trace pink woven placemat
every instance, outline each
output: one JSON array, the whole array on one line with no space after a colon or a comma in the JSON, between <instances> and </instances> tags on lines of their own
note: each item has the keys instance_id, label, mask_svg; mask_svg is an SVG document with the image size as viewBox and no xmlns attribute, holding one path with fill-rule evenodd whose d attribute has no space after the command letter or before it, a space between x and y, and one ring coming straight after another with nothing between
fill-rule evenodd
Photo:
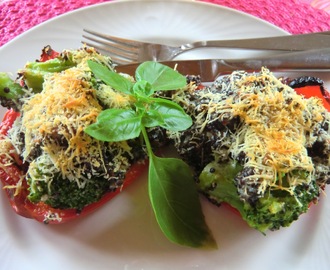
<instances>
[{"instance_id":1,"label":"pink woven placemat","mask_svg":"<svg viewBox=\"0 0 330 270\"><path fill-rule=\"evenodd\" d=\"M250 14L267 21L291 33L301 33L330 30L330 14L323 10L317 9L306 3L301 0L234 0L200 0L202 1L220 5L236 9ZM73 10L90 5L103 2L107 2L107 0L37 0L2 0L0 3L0 46L8 42L20 34L38 24L49 19L67 12Z\"/></svg>"}]
</instances>

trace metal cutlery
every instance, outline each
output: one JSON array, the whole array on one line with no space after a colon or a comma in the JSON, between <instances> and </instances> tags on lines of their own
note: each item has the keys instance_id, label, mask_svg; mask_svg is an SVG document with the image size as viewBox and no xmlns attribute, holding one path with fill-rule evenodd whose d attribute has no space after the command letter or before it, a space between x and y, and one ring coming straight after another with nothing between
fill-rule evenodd
<instances>
[{"instance_id":1,"label":"metal cutlery","mask_svg":"<svg viewBox=\"0 0 330 270\"><path fill-rule=\"evenodd\" d=\"M207 47L230 48L258 50L287 51L300 51L330 47L330 31L307 34L292 35L258 38L230 40L222 40L200 41L185 44L175 47L162 44L142 42L103 34L95 31L84 29L85 34L82 37L86 39L83 43L106 53L111 56L114 62L120 65L150 60L159 61L165 61L174 59L177 56L185 52L198 48Z\"/></svg>"},{"instance_id":2,"label":"metal cutlery","mask_svg":"<svg viewBox=\"0 0 330 270\"><path fill-rule=\"evenodd\" d=\"M236 70L257 71L262 67L268 68L272 71L307 71L330 72L330 48L325 49L322 49L294 52L283 53L283 54L255 58L237 59L213 59L191 60L164 61L159 63L161 63L176 69L182 74L187 75L200 75L203 82L211 82L219 75L229 73ZM116 67L116 71L132 75L134 75L135 71L139 64L138 62L133 64L125 65L120 65Z\"/></svg>"}]
</instances>

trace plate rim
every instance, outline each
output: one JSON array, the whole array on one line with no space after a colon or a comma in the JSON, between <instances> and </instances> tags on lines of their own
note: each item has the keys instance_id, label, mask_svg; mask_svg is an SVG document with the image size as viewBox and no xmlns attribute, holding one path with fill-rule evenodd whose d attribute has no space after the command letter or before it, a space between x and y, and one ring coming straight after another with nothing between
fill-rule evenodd
<instances>
[{"instance_id":1,"label":"plate rim","mask_svg":"<svg viewBox=\"0 0 330 270\"><path fill-rule=\"evenodd\" d=\"M111 0L113 1L106 2L96 3L73 10L65 12L59 15L46 20L30 28L24 32L18 35L8 42L4 44L0 47L0 54L2 49L6 49L9 46L28 35L32 32L37 30L42 27L55 21L60 20L64 17L70 16L90 9L97 8L104 6L108 6L117 5L124 3L126 4L132 2L140 2L151 3L160 2L167 3L171 2L176 3L185 3L190 4L194 6L203 5L213 8L225 10L234 14L241 15L260 22L276 30L280 32L284 35L290 35L289 32L267 21L243 11L238 10L218 4L213 3L194 0Z\"/></svg>"},{"instance_id":2,"label":"plate rim","mask_svg":"<svg viewBox=\"0 0 330 270\"><path fill-rule=\"evenodd\" d=\"M115 3L114 0L113 2L108 2L100 3L92 5L71 11L65 13L55 18L46 21L36 26L25 32L23 37L36 29L38 29L42 27L46 24L50 24L59 19L62 17L69 16L76 13L76 12L80 12L81 10L93 8L96 6L100 6L107 5ZM203 2L192 1L186 0L172 0L170 1L179 2L184 2L197 3L205 5L210 5L213 7L214 4ZM244 16L249 15L248 17L252 17L255 20L262 21L260 22L270 24L265 21L254 16L238 11L239 15L244 14ZM18 37L5 44L5 45L9 46L15 42L15 43L19 41L19 37L21 37L21 35L18 36ZM133 0L120 0L122 1L117 1L116 3L123 2L137 2ZM232 11L233 9L221 6L221 9L228 9ZM154 2L156 1L148 0L144 0L141 2ZM3 45L0 49L0 56L2 52ZM277 27L271 24L269 25L276 28L278 28L279 27ZM158 2L167 2L169 1L165 1L161 0ZM8 198L1 198L3 201ZM215 251L219 253L222 251L220 250ZM90 224L87 220L85 224ZM279 28L282 32L283 31L285 31L283 29ZM146 269L152 269L147 266ZM22 225L26 222L22 221ZM6 197L3 194L2 197ZM197 254L193 252L192 252L192 254ZM321 207L319 210L322 211ZM236 14L236 10L234 10L235 12ZM32 221L30 222L34 222L36 221ZM0 225L0 229L2 229L1 227ZM285 234L285 230L283 233ZM175 247L174 250L176 250ZM190 252L189 249L188 252ZM20 218L22 217L17 217ZM233 219L235 218L234 216Z\"/></svg>"}]
</instances>

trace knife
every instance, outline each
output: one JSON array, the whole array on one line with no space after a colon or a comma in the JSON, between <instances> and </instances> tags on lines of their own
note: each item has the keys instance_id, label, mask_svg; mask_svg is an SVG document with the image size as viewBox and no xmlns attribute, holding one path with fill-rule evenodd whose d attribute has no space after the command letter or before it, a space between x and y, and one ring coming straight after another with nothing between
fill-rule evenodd
<instances>
[{"instance_id":1,"label":"knife","mask_svg":"<svg viewBox=\"0 0 330 270\"><path fill-rule=\"evenodd\" d=\"M217 76L235 71L236 70L244 70L250 72L260 70L262 66L274 71L307 71L330 72L330 45L329 48L312 50L297 52L291 52L264 56L260 57L240 59L209 59L187 60L164 61L160 63L175 69L180 73L186 75L200 75L203 82L212 82ZM123 65L114 67L118 73L125 73L133 76L137 67L138 67L140 63L132 63L134 64Z\"/></svg>"}]
</instances>

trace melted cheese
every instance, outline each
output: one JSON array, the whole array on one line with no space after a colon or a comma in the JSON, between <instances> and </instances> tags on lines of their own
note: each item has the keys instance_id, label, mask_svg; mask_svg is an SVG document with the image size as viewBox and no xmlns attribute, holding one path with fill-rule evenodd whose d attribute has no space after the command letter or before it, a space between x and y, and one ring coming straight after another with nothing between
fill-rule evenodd
<instances>
[{"instance_id":1,"label":"melted cheese","mask_svg":"<svg viewBox=\"0 0 330 270\"><path fill-rule=\"evenodd\" d=\"M201 133L215 121L225 122L238 117L240 122L235 130L225 134L215 130L211 132L210 141L215 135L217 138L213 152L215 159L221 161L230 156L235 159L239 157L241 153L245 153L246 157L244 166L253 168L255 173L245 177L244 181L252 185L257 184L259 188L259 194L263 194L268 187L285 190L292 192L297 184L311 181L315 171L312 159L308 155L306 147L310 146L316 141L315 128L325 119L324 115L329 114L323 106L321 101L316 98L305 99L288 86L284 84L264 67L260 73L254 74L238 71L214 83L216 85L193 94L198 101L193 109L189 108L190 100L181 94L174 99L182 103L188 111L198 111L194 116L196 120L192 129L195 129L196 134ZM295 173L297 170L304 171L308 174L307 178ZM171 137L177 140L178 136L172 133ZM287 183L282 181L285 174Z\"/></svg>"},{"instance_id":2,"label":"melted cheese","mask_svg":"<svg viewBox=\"0 0 330 270\"><path fill-rule=\"evenodd\" d=\"M8 137L4 136L5 135L0 135L0 170L4 171L6 174L10 175L12 172L9 167L15 164L20 164L20 160L16 160L15 157L17 157L17 153L11 142ZM2 188L4 189L15 189L14 196L16 196L20 192L24 178L24 175L22 175L17 183L11 185L9 183Z\"/></svg>"},{"instance_id":3,"label":"melted cheese","mask_svg":"<svg viewBox=\"0 0 330 270\"><path fill-rule=\"evenodd\" d=\"M239 116L241 120L245 123L242 127L245 134L243 143L231 149L232 153L237 156L242 150L247 154L248 160L245 166L250 166L256 169L259 174L248 176L246 180L252 180L261 183L260 190L261 194L269 186L290 191L298 184L305 181L309 182L314 171L312 159L308 155L306 147L306 134L313 133L313 125L323 119L322 114L326 113L321 101L315 98L308 100L299 95L292 89L276 78L266 70L263 70L260 75L248 75L238 82L237 87L241 90L236 100L229 105L232 116ZM292 173L296 170L303 170L309 173L309 177L302 179ZM289 187L282 185L282 175L288 174ZM313 111L311 111L309 102L313 104Z\"/></svg>"},{"instance_id":4,"label":"melted cheese","mask_svg":"<svg viewBox=\"0 0 330 270\"><path fill-rule=\"evenodd\" d=\"M89 151L99 151L97 147L97 143L83 131L88 125L96 121L96 117L100 113L102 109L95 98L95 90L91 89L86 83L79 78L79 70L75 69L69 69L64 72L55 74L45 79L44 90L39 94L34 95L31 99L24 104L23 109L22 124L25 135L25 150L22 156L27 159L36 144L43 143L43 150L48 153L56 167L60 169L61 173L65 176L74 169L76 162ZM63 142L69 146L64 150L58 142L58 136Z\"/></svg>"},{"instance_id":5,"label":"melted cheese","mask_svg":"<svg viewBox=\"0 0 330 270\"><path fill-rule=\"evenodd\" d=\"M107 143L96 140L85 133L84 129L89 125L95 122L98 115L105 105L114 107L127 106L131 100L99 82L95 85L99 88L94 90L90 70L87 64L87 60L92 59L106 64L106 59L89 49L75 51L71 56L77 64L77 66L58 73L54 73L45 77L43 91L28 98L24 101L21 118L15 124L15 128L11 129L10 137L13 143L24 159L30 163L27 175L33 181L47 182L50 189L54 175L59 174L65 179L76 181L79 187L83 188L88 180L94 177L102 177L110 180L117 173L124 174L131 164L128 157L132 157L131 149L127 142L113 143ZM19 138L24 133L24 145L20 146L21 142ZM104 160L105 151L110 156L110 160ZM101 107L100 100L105 101Z\"/></svg>"}]
</instances>

